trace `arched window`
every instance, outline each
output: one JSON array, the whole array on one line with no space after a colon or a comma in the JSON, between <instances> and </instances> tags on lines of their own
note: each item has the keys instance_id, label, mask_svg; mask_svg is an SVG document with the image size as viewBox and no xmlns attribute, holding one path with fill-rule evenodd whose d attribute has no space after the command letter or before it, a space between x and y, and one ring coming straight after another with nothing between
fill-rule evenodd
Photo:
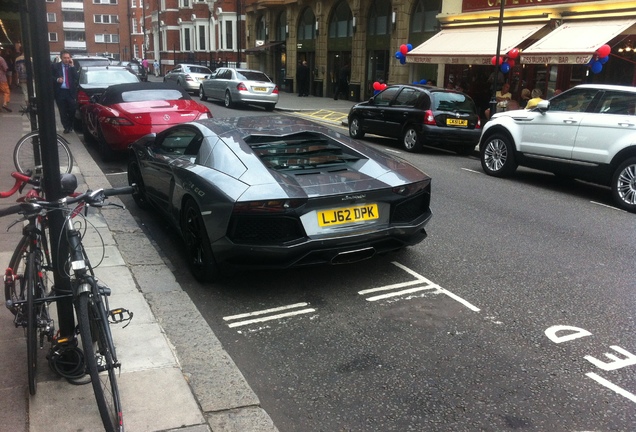
<instances>
[{"instance_id":1,"label":"arched window","mask_svg":"<svg viewBox=\"0 0 636 432\"><path fill-rule=\"evenodd\" d=\"M376 0L371 6L369 11L368 32L367 30L368 35L383 35L390 34L391 24L390 25L391 7L390 0Z\"/></svg>"},{"instance_id":2,"label":"arched window","mask_svg":"<svg viewBox=\"0 0 636 432\"><path fill-rule=\"evenodd\" d=\"M283 11L279 14L277 21L276 28L276 40L279 41L285 41L287 38L287 28L288 30L287 24L286 13L287 12Z\"/></svg>"},{"instance_id":3,"label":"arched window","mask_svg":"<svg viewBox=\"0 0 636 432\"><path fill-rule=\"evenodd\" d=\"M329 26L329 38L338 38L351 37L353 34L352 17L353 17L351 9L346 1L341 1L334 9Z\"/></svg>"},{"instance_id":4,"label":"arched window","mask_svg":"<svg viewBox=\"0 0 636 432\"><path fill-rule=\"evenodd\" d=\"M310 8L306 8L303 13L299 20L297 38L299 41L304 40L310 40L315 39L315 25L316 21L315 16L313 12Z\"/></svg>"},{"instance_id":5,"label":"arched window","mask_svg":"<svg viewBox=\"0 0 636 432\"><path fill-rule=\"evenodd\" d=\"M410 29L411 33L434 32L438 30L438 22L436 16L439 14L441 5L441 0L419 0L414 9L414 12L411 17Z\"/></svg>"}]
</instances>

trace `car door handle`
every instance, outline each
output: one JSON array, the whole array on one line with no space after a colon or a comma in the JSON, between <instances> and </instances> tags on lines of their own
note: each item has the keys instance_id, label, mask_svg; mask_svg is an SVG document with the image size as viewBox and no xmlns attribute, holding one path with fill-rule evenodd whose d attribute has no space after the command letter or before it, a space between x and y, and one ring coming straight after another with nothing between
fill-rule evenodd
<instances>
[{"instance_id":1,"label":"car door handle","mask_svg":"<svg viewBox=\"0 0 636 432\"><path fill-rule=\"evenodd\" d=\"M573 119L569 118L571 119L564 119L563 122L567 124L573 124L577 123L577 120Z\"/></svg>"},{"instance_id":2,"label":"car door handle","mask_svg":"<svg viewBox=\"0 0 636 432\"><path fill-rule=\"evenodd\" d=\"M633 127L634 125L634 123L628 122L619 122L618 125L622 127Z\"/></svg>"}]
</instances>

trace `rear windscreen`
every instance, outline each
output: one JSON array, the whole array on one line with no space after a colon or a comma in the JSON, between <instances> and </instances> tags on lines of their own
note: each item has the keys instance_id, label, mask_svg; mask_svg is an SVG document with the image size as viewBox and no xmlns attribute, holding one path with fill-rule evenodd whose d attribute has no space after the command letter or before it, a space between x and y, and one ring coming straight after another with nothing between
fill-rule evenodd
<instances>
[{"instance_id":1,"label":"rear windscreen","mask_svg":"<svg viewBox=\"0 0 636 432\"><path fill-rule=\"evenodd\" d=\"M446 111L464 113L475 113L476 111L474 103L470 98L465 95L460 93L444 92L434 92L432 95L432 109L435 111Z\"/></svg>"}]
</instances>

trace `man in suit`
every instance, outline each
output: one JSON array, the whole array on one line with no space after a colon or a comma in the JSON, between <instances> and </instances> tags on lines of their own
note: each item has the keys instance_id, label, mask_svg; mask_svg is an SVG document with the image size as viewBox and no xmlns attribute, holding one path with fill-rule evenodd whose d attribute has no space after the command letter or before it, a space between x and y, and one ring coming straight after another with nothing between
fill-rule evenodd
<instances>
[{"instance_id":1,"label":"man in suit","mask_svg":"<svg viewBox=\"0 0 636 432\"><path fill-rule=\"evenodd\" d=\"M63 49L60 53L61 62L53 64L52 73L54 79L55 89L55 98L65 135L72 132L76 108L76 98L78 73L74 65L70 53Z\"/></svg>"}]
</instances>

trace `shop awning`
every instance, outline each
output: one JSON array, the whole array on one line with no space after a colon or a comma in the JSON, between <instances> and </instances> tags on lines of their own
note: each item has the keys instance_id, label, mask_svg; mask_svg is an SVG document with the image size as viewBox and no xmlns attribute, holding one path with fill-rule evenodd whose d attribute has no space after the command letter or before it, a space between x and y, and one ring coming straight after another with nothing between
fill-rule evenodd
<instances>
[{"instance_id":1,"label":"shop awning","mask_svg":"<svg viewBox=\"0 0 636 432\"><path fill-rule=\"evenodd\" d=\"M284 43L284 41L274 41L272 42L266 43L261 45L249 48L244 51L247 54L256 54L264 52L268 50L273 47L280 45Z\"/></svg>"},{"instance_id":2,"label":"shop awning","mask_svg":"<svg viewBox=\"0 0 636 432\"><path fill-rule=\"evenodd\" d=\"M498 33L498 26L476 27L450 28L444 29L417 47L411 50L406 57L407 63L456 64L466 64L491 65L491 59L496 54ZM503 25L500 52L502 56L512 49L518 47L525 41L536 35L537 39L545 34L544 31L537 35L545 27L545 23L537 23L533 24L513 25Z\"/></svg>"},{"instance_id":3,"label":"shop awning","mask_svg":"<svg viewBox=\"0 0 636 432\"><path fill-rule=\"evenodd\" d=\"M636 19L615 19L565 22L559 27L523 51L521 55L521 62L527 64L587 64L597 49L622 33L636 23Z\"/></svg>"}]
</instances>

